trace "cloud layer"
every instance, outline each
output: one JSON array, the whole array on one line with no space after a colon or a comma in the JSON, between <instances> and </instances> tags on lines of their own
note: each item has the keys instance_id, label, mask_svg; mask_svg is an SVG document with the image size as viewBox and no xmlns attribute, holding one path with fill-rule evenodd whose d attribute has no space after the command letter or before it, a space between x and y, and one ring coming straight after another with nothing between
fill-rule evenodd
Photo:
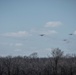
<instances>
[{"instance_id":1,"label":"cloud layer","mask_svg":"<svg viewBox=\"0 0 76 75\"><path fill-rule=\"evenodd\" d=\"M76 31L75 30L73 34L76 35Z\"/></svg>"},{"instance_id":2,"label":"cloud layer","mask_svg":"<svg viewBox=\"0 0 76 75\"><path fill-rule=\"evenodd\" d=\"M39 32L42 34L49 35L50 35L58 33L54 30L48 30L44 31Z\"/></svg>"},{"instance_id":3,"label":"cloud layer","mask_svg":"<svg viewBox=\"0 0 76 75\"><path fill-rule=\"evenodd\" d=\"M47 22L45 26L46 27L56 27L61 25L62 23L59 21L55 21L51 22Z\"/></svg>"},{"instance_id":4,"label":"cloud layer","mask_svg":"<svg viewBox=\"0 0 76 75\"><path fill-rule=\"evenodd\" d=\"M37 29L33 30L29 31L30 32L25 31L21 31L13 32L9 32L1 34L0 35L6 37L18 37L16 38L21 37L19 38L24 37L34 34L32 33L38 34L42 34L40 33L47 35L54 34L58 33L54 30L50 30L46 29L46 27L56 27L61 25L62 23L59 21L53 21L51 22L47 22L43 28L36 30ZM74 33L75 35L76 33L76 32ZM44 27L45 27L45 28L44 28Z\"/></svg>"},{"instance_id":5,"label":"cloud layer","mask_svg":"<svg viewBox=\"0 0 76 75\"><path fill-rule=\"evenodd\" d=\"M21 43L10 43L2 42L4 43L0 43L0 45L3 45L15 47L20 47L24 45Z\"/></svg>"},{"instance_id":6,"label":"cloud layer","mask_svg":"<svg viewBox=\"0 0 76 75\"><path fill-rule=\"evenodd\" d=\"M17 32L10 32L2 34L2 36L11 37L24 37L29 35L30 34L26 31L19 31Z\"/></svg>"}]
</instances>

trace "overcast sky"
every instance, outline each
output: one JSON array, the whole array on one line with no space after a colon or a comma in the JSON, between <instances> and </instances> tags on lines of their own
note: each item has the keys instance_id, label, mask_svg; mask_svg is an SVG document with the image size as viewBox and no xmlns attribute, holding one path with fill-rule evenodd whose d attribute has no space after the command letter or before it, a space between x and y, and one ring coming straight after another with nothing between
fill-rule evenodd
<instances>
[{"instance_id":1,"label":"overcast sky","mask_svg":"<svg viewBox=\"0 0 76 75\"><path fill-rule=\"evenodd\" d=\"M24 56L25 55L29 55L34 52L37 52L39 56L44 57L50 55L52 49L55 48L59 48L65 52L63 53L76 53L76 0L0 0L0 57L1 55L3 56L10 55L15 56L20 55ZM45 36L40 36L43 34ZM73 35L68 35L71 34Z\"/></svg>"}]
</instances>

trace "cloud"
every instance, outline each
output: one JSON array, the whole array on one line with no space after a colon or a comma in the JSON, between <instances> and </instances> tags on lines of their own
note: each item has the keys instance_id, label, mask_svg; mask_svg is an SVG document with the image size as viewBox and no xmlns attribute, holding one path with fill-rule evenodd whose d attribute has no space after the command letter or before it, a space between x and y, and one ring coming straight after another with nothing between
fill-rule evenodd
<instances>
[{"instance_id":1,"label":"cloud","mask_svg":"<svg viewBox=\"0 0 76 75\"><path fill-rule=\"evenodd\" d=\"M0 42L0 45L8 45L8 43L2 42Z\"/></svg>"},{"instance_id":2,"label":"cloud","mask_svg":"<svg viewBox=\"0 0 76 75\"><path fill-rule=\"evenodd\" d=\"M55 21L51 22L47 22L45 26L46 27L56 27L61 25L62 23L59 21Z\"/></svg>"},{"instance_id":3,"label":"cloud","mask_svg":"<svg viewBox=\"0 0 76 75\"><path fill-rule=\"evenodd\" d=\"M2 45L14 47L20 47L24 45L21 43L7 43L3 42L5 43L0 43L0 45Z\"/></svg>"},{"instance_id":4,"label":"cloud","mask_svg":"<svg viewBox=\"0 0 76 75\"><path fill-rule=\"evenodd\" d=\"M17 32L10 32L2 34L2 36L11 37L24 37L29 35L30 34L26 31L19 31Z\"/></svg>"},{"instance_id":5,"label":"cloud","mask_svg":"<svg viewBox=\"0 0 76 75\"><path fill-rule=\"evenodd\" d=\"M76 35L76 31L75 30L73 34Z\"/></svg>"},{"instance_id":6,"label":"cloud","mask_svg":"<svg viewBox=\"0 0 76 75\"><path fill-rule=\"evenodd\" d=\"M49 35L58 33L54 30L49 30L40 32L42 34Z\"/></svg>"},{"instance_id":7,"label":"cloud","mask_svg":"<svg viewBox=\"0 0 76 75\"><path fill-rule=\"evenodd\" d=\"M58 32L54 30L42 29L38 30L36 29L32 29L30 32L30 33L35 34L39 35L37 34L43 34L48 35L57 34Z\"/></svg>"},{"instance_id":8,"label":"cloud","mask_svg":"<svg viewBox=\"0 0 76 75\"><path fill-rule=\"evenodd\" d=\"M9 46L18 47L20 47L24 45L21 43L8 43Z\"/></svg>"},{"instance_id":9,"label":"cloud","mask_svg":"<svg viewBox=\"0 0 76 75\"><path fill-rule=\"evenodd\" d=\"M22 46L24 44L20 43L16 43L15 46L18 47Z\"/></svg>"},{"instance_id":10,"label":"cloud","mask_svg":"<svg viewBox=\"0 0 76 75\"><path fill-rule=\"evenodd\" d=\"M53 49L51 48L46 48L45 50L47 51L51 51Z\"/></svg>"},{"instance_id":11,"label":"cloud","mask_svg":"<svg viewBox=\"0 0 76 75\"><path fill-rule=\"evenodd\" d=\"M16 52L21 51L22 51L22 49L16 49L13 51L18 51Z\"/></svg>"}]
</instances>

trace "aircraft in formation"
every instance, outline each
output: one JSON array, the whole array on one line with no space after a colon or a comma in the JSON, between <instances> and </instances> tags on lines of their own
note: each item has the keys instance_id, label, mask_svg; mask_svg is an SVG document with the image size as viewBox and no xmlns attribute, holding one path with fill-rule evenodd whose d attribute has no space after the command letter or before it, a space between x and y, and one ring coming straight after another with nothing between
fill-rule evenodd
<instances>
[{"instance_id":1,"label":"aircraft in formation","mask_svg":"<svg viewBox=\"0 0 76 75\"><path fill-rule=\"evenodd\" d=\"M46 34L40 34L40 36L44 36Z\"/></svg>"},{"instance_id":2,"label":"aircraft in formation","mask_svg":"<svg viewBox=\"0 0 76 75\"><path fill-rule=\"evenodd\" d=\"M64 42L69 43L70 43L70 39L63 39ZM42 36L40 37L47 35L45 34L41 34L38 36ZM71 36L74 34L72 33L68 34Z\"/></svg>"}]
</instances>

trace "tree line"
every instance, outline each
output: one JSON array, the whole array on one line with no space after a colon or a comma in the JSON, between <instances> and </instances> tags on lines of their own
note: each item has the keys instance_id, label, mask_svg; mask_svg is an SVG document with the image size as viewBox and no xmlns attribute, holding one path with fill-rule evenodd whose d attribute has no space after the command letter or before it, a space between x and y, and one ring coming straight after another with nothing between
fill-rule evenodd
<instances>
[{"instance_id":1,"label":"tree line","mask_svg":"<svg viewBox=\"0 0 76 75\"><path fill-rule=\"evenodd\" d=\"M62 52L59 48L56 48L52 50L51 53L52 56L47 58L41 58L37 57L37 54L35 53L31 54L30 57L25 56L23 57L19 56L15 57L9 56L4 57L0 57L0 75L76 75L76 56L74 55L70 56L66 55L68 56L64 56L63 50Z\"/></svg>"}]
</instances>

